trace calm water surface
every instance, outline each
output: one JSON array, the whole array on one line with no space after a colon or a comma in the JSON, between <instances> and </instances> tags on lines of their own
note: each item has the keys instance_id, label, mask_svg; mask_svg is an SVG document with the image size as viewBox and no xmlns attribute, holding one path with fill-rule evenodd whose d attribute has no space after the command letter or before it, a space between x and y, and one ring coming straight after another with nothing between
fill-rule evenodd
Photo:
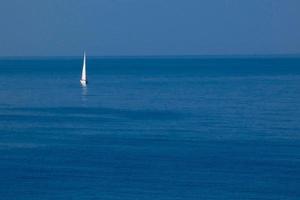
<instances>
[{"instance_id":1,"label":"calm water surface","mask_svg":"<svg viewBox=\"0 0 300 200\"><path fill-rule=\"evenodd\" d=\"M79 84L82 62L81 58L33 58L31 59L0 59L0 195L2 200L69 199L78 200L93 199L114 200L139 199L143 200L206 199L216 200L223 199L282 199L299 200L300 194L300 58L254 58L250 59L176 58L88 58L88 76L90 83L87 88L81 88Z\"/></svg>"}]
</instances>

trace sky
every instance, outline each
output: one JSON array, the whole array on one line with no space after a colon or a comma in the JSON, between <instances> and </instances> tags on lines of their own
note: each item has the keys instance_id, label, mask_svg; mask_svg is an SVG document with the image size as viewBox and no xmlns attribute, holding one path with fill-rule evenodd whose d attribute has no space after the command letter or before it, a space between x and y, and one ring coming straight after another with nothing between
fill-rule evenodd
<instances>
[{"instance_id":1,"label":"sky","mask_svg":"<svg viewBox=\"0 0 300 200\"><path fill-rule=\"evenodd\" d=\"M284 54L300 54L300 0L294 0L1 0L0 9L0 56L79 56L85 50L88 55L99 56L139 56L174 55L261 55Z\"/></svg>"}]
</instances>

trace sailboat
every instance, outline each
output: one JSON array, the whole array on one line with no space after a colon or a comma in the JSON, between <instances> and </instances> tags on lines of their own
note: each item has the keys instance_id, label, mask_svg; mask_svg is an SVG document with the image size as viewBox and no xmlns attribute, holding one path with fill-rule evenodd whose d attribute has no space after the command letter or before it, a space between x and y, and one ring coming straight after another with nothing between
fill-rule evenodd
<instances>
[{"instance_id":1,"label":"sailboat","mask_svg":"<svg viewBox=\"0 0 300 200\"><path fill-rule=\"evenodd\" d=\"M86 55L84 51L83 65L82 72L82 74L80 82L83 87L85 87L87 84L88 83L86 73Z\"/></svg>"}]
</instances>

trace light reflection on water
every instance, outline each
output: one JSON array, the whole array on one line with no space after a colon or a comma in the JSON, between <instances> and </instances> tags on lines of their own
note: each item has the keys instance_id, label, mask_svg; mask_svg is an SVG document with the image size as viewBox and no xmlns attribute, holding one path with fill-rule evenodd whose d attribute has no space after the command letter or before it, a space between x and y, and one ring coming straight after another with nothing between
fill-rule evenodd
<instances>
[{"instance_id":1,"label":"light reflection on water","mask_svg":"<svg viewBox=\"0 0 300 200\"><path fill-rule=\"evenodd\" d=\"M88 86L81 86L81 101L83 106L87 106L88 94Z\"/></svg>"}]
</instances>

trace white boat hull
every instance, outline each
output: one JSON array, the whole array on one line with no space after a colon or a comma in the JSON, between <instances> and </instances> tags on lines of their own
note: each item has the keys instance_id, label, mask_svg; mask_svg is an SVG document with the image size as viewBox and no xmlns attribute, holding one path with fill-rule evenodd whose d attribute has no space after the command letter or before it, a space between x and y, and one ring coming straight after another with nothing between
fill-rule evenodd
<instances>
[{"instance_id":1,"label":"white boat hull","mask_svg":"<svg viewBox=\"0 0 300 200\"><path fill-rule=\"evenodd\" d=\"M80 80L80 82L82 86L86 86L87 85L87 81L85 80Z\"/></svg>"}]
</instances>

